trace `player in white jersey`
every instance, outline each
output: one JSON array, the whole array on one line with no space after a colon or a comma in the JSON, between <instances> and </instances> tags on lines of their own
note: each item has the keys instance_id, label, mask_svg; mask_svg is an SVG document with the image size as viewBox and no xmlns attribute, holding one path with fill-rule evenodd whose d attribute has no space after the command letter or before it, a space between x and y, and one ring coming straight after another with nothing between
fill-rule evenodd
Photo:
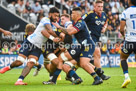
<instances>
[{"instance_id":1,"label":"player in white jersey","mask_svg":"<svg viewBox=\"0 0 136 91\"><path fill-rule=\"evenodd\" d=\"M19 55L16 61L15 61L9 66L5 67L0 70L1 75L2 74L9 70L10 70L15 67L17 67L23 64L26 58L28 59L27 66L23 69L22 73L19 78L15 84L16 85L26 85L28 84L23 82L24 78L28 75L31 69L35 64L38 60L40 55L42 52L42 50L41 49L45 42L49 39L55 42L59 42L60 40L61 39L57 37L57 36L52 29L51 24L51 22L56 22L58 17L59 17L59 10L56 8L54 7L50 9L49 14L49 18L46 18L46 17L41 20L34 33L27 38L28 39L24 41L20 49L19 54ZM54 59L55 61L55 63L59 61L56 56L52 54L53 55L48 56L49 59L53 61ZM56 63L55 65L57 65Z\"/></svg>"},{"instance_id":2,"label":"player in white jersey","mask_svg":"<svg viewBox=\"0 0 136 91\"><path fill-rule=\"evenodd\" d=\"M121 67L122 67L125 78L125 79L121 87L124 88L128 87L127 86L131 81L131 80L128 73L128 66L127 61L126 61L130 54L133 52L135 53L135 58L136 56L136 0L128 0L128 3L130 7L123 12L122 15L121 21L120 24L120 31L123 36L125 36L125 41L123 46L121 50L122 50L121 54L120 55L121 63ZM125 25L126 27L126 32L125 29Z\"/></svg>"}]
</instances>

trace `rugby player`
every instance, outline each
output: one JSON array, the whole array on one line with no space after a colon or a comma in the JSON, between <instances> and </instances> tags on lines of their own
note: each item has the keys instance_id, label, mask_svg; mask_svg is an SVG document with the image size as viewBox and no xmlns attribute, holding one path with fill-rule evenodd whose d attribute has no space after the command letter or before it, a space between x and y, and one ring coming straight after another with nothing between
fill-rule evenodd
<instances>
[{"instance_id":1,"label":"rugby player","mask_svg":"<svg viewBox=\"0 0 136 91\"><path fill-rule=\"evenodd\" d=\"M125 41L123 46L121 50L120 58L121 62L121 66L125 77L125 79L121 87L124 88L128 87L127 86L131 81L130 77L128 73L128 68L127 59L132 52L134 52L135 54L135 58L136 60L136 0L128 0L128 3L130 7L125 10L122 14L120 25L120 30L121 34L125 37ZM126 30L125 32L125 28L126 26Z\"/></svg>"},{"instance_id":2,"label":"rugby player","mask_svg":"<svg viewBox=\"0 0 136 91\"><path fill-rule=\"evenodd\" d=\"M94 60L89 61L92 63L104 73L104 72L101 68L101 59L100 61L101 57L101 54L99 44L99 39L101 35L101 33L104 33L106 29L107 25L107 18L106 14L103 10L103 1L99 0L97 0L96 3L95 1L94 10L89 12L83 16L82 17L86 23L90 31L91 32L89 32L92 38L95 43L96 46L95 49L93 56L94 56ZM102 76L101 74L101 78L104 80L108 80L110 77L111 76L107 76L103 74Z\"/></svg>"},{"instance_id":3,"label":"rugby player","mask_svg":"<svg viewBox=\"0 0 136 91\"><path fill-rule=\"evenodd\" d=\"M57 37L57 36L52 29L51 24L51 22L56 22L59 15L59 10L56 8L54 7L50 9L49 14L49 18L45 17L42 19L34 32L34 33L29 36L28 36L27 40L24 41L20 49L19 54L19 55L16 61L15 61L9 66L5 67L0 70L0 74L1 72L2 74L9 70L10 70L15 67L17 67L23 64L26 58L28 58L27 66L23 69L22 73L19 78L15 84L16 85L26 85L28 84L23 82L24 78L28 75L31 69L36 63L37 60L38 62L39 57L42 52L41 47L42 49L42 47L46 42L49 39L55 42L59 42L60 40L61 39ZM58 65L59 61L57 58L55 58L53 54L47 57L51 60L52 60L53 64ZM56 71L60 72L61 70L60 69L56 70Z\"/></svg>"},{"instance_id":4,"label":"rugby player","mask_svg":"<svg viewBox=\"0 0 136 91\"><path fill-rule=\"evenodd\" d=\"M76 7L78 8L74 8L72 11L72 20L74 21L73 23L73 27L68 28L64 28L55 23L53 23L57 28L63 31L63 33L71 35L75 35L75 37L80 44L81 45L81 49L77 52L73 54L71 55L73 55L72 58L79 62L80 66L81 67L93 77L94 77L94 80L93 85L95 85L103 83L102 79L99 78L94 70L93 66L89 64L89 62L93 54L95 47L93 40L92 41L90 34L89 36L89 31L86 24L85 23L81 17L82 13L80 8ZM73 83L74 84L78 84L82 82L81 78L76 75L74 74L76 74L75 71L71 70L70 69L68 73L67 71L67 75L69 75L71 77L77 78L76 79ZM79 58L80 62L77 60L75 59ZM73 49L69 50L72 51L72 50Z\"/></svg>"}]
</instances>

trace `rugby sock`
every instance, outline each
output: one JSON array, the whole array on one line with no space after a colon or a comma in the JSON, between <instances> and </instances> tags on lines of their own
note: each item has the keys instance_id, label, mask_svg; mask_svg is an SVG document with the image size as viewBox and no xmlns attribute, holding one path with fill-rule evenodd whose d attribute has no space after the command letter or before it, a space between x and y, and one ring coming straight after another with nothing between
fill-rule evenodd
<instances>
[{"instance_id":1,"label":"rugby sock","mask_svg":"<svg viewBox=\"0 0 136 91\"><path fill-rule=\"evenodd\" d=\"M123 60L122 59L121 64L123 71L124 74L128 73L128 65L126 60Z\"/></svg>"},{"instance_id":2,"label":"rugby sock","mask_svg":"<svg viewBox=\"0 0 136 91\"><path fill-rule=\"evenodd\" d=\"M100 77L95 73L97 72L93 72L92 74L91 72L91 76L95 79L93 80L100 80Z\"/></svg>"},{"instance_id":3,"label":"rugby sock","mask_svg":"<svg viewBox=\"0 0 136 91\"><path fill-rule=\"evenodd\" d=\"M70 70L67 75L69 75L67 76L71 78L72 77L76 78L75 79L75 80L79 78L80 78L76 73L74 70Z\"/></svg>"},{"instance_id":4,"label":"rugby sock","mask_svg":"<svg viewBox=\"0 0 136 91\"><path fill-rule=\"evenodd\" d=\"M21 75L18 79L17 81L21 81L24 80L24 76Z\"/></svg>"},{"instance_id":5,"label":"rugby sock","mask_svg":"<svg viewBox=\"0 0 136 91\"><path fill-rule=\"evenodd\" d=\"M50 79L51 81L53 77L53 73L50 73L49 75Z\"/></svg>"},{"instance_id":6,"label":"rugby sock","mask_svg":"<svg viewBox=\"0 0 136 91\"><path fill-rule=\"evenodd\" d=\"M93 64L94 64L94 60L90 60L90 63Z\"/></svg>"},{"instance_id":7,"label":"rugby sock","mask_svg":"<svg viewBox=\"0 0 136 91\"><path fill-rule=\"evenodd\" d=\"M128 78L129 77L128 72L128 65L126 60L122 60L121 63L121 64L125 78Z\"/></svg>"},{"instance_id":8,"label":"rugby sock","mask_svg":"<svg viewBox=\"0 0 136 91\"><path fill-rule=\"evenodd\" d=\"M61 69L56 68L56 69L53 75L52 82L56 83L57 78L61 71Z\"/></svg>"},{"instance_id":9,"label":"rugby sock","mask_svg":"<svg viewBox=\"0 0 136 91\"><path fill-rule=\"evenodd\" d=\"M37 67L37 70L41 70L40 69L42 65L40 63Z\"/></svg>"},{"instance_id":10,"label":"rugby sock","mask_svg":"<svg viewBox=\"0 0 136 91\"><path fill-rule=\"evenodd\" d=\"M94 67L96 68L94 69L98 76L101 77L103 74L104 73L101 68Z\"/></svg>"},{"instance_id":11,"label":"rugby sock","mask_svg":"<svg viewBox=\"0 0 136 91\"><path fill-rule=\"evenodd\" d=\"M72 78L68 75L67 76L68 78Z\"/></svg>"}]
</instances>

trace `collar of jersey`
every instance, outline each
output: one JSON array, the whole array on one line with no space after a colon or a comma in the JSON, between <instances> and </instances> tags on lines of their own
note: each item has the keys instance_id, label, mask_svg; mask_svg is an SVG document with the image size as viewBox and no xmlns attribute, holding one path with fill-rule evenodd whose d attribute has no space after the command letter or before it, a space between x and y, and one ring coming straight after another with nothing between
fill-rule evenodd
<instances>
[{"instance_id":1,"label":"collar of jersey","mask_svg":"<svg viewBox=\"0 0 136 91\"><path fill-rule=\"evenodd\" d=\"M95 11L96 10L93 10L96 15L100 17L102 16L102 12L99 16Z\"/></svg>"},{"instance_id":2,"label":"collar of jersey","mask_svg":"<svg viewBox=\"0 0 136 91\"><path fill-rule=\"evenodd\" d=\"M77 21L77 22L74 22L73 20L73 25L75 25L79 20L82 20L82 17L80 17Z\"/></svg>"}]
</instances>

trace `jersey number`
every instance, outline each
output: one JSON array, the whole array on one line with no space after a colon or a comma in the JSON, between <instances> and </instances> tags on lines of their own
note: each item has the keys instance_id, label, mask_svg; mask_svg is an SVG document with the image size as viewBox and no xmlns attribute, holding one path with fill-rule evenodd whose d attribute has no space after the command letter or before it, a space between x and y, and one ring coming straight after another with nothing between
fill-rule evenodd
<instances>
[{"instance_id":1,"label":"jersey number","mask_svg":"<svg viewBox=\"0 0 136 91\"><path fill-rule=\"evenodd\" d=\"M133 26L133 28L134 30L136 26L135 21L136 20L132 20Z\"/></svg>"}]
</instances>

